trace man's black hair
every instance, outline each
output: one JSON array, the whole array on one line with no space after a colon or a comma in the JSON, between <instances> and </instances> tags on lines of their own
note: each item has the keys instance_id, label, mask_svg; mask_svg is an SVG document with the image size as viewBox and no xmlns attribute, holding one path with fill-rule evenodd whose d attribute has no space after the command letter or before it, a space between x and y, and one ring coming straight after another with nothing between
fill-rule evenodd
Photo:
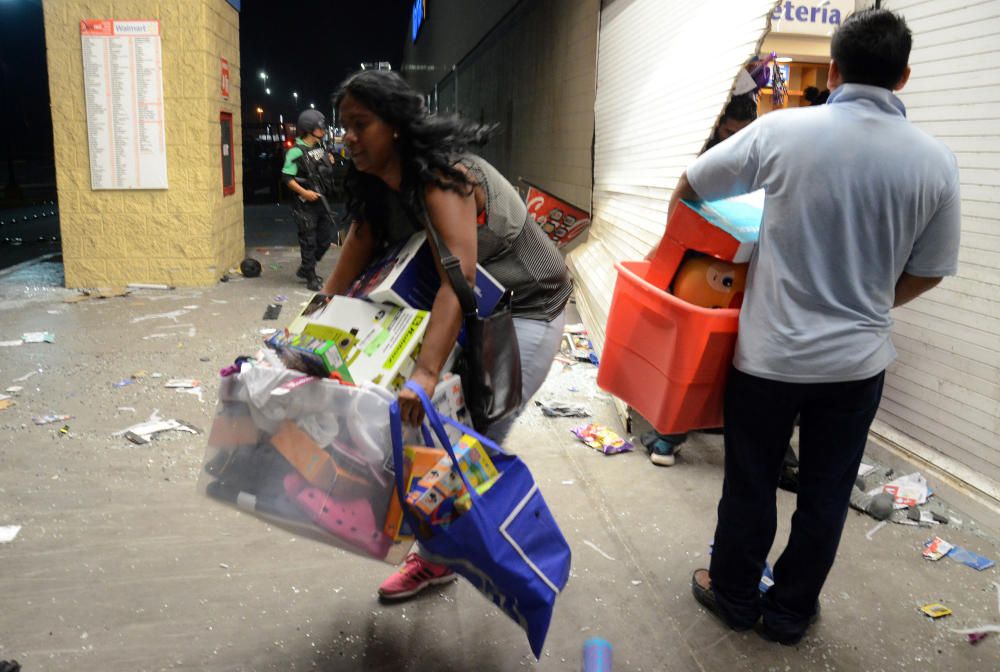
<instances>
[{"instance_id":1,"label":"man's black hair","mask_svg":"<svg viewBox=\"0 0 1000 672\"><path fill-rule=\"evenodd\" d=\"M892 90L901 79L907 66L912 43L912 35L903 17L885 9L869 8L850 14L833 35L831 43L831 57L837 64L844 82L877 86Z\"/></svg>"},{"instance_id":2,"label":"man's black hair","mask_svg":"<svg viewBox=\"0 0 1000 672\"><path fill-rule=\"evenodd\" d=\"M751 95L747 94L733 96L724 111L723 117L736 121L754 121L757 117L757 104Z\"/></svg>"}]
</instances>

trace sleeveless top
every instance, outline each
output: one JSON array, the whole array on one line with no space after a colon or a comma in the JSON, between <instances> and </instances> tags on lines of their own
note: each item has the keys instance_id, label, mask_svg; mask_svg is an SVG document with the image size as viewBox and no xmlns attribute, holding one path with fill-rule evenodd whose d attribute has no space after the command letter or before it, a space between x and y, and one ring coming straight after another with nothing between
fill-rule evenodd
<instances>
[{"instance_id":1,"label":"sleeveless top","mask_svg":"<svg viewBox=\"0 0 1000 672\"><path fill-rule=\"evenodd\" d=\"M555 319L564 309L572 290L565 262L555 245L534 221L528 217L527 207L514 187L491 165L479 156L467 154L460 161L472 179L484 191L484 209L477 221L477 262L501 284L512 291L512 312L515 317L548 321ZM406 238L419 228L413 217L407 217L409 227L398 220L402 206L396 197L396 204L390 206L388 234L390 244Z\"/></svg>"}]
</instances>

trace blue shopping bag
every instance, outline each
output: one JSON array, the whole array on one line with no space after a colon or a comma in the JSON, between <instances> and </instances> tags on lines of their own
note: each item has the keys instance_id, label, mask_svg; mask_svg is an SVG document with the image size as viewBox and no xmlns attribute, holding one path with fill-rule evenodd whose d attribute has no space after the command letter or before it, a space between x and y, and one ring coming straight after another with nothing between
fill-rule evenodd
<instances>
[{"instance_id":1,"label":"blue shopping bag","mask_svg":"<svg viewBox=\"0 0 1000 672\"><path fill-rule=\"evenodd\" d=\"M438 414L421 387L408 382L406 386L420 397L429 423L441 445L456 465L457 459L443 427L448 424L481 441L501 475L492 487L480 495L470 484L465 474L458 470L472 501L472 507L447 526L435 526L429 538L418 537L428 560L447 566L465 578L526 631L532 652L539 658L547 634L555 601L569 578L571 551L529 470L520 458L502 451L494 442L470 428ZM403 465L402 427L398 402L390 406L390 427L395 465ZM420 528L406 504L402 470L395 469L396 489L405 516L414 531Z\"/></svg>"}]
</instances>

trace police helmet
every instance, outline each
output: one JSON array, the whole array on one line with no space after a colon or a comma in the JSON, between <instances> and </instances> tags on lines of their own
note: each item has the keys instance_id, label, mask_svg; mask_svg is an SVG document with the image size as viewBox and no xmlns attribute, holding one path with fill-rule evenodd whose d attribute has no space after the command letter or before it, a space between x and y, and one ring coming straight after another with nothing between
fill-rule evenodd
<instances>
[{"instance_id":1,"label":"police helmet","mask_svg":"<svg viewBox=\"0 0 1000 672\"><path fill-rule=\"evenodd\" d=\"M317 129L326 130L326 124L324 115L320 111L313 109L307 109L300 113L297 123L297 128L300 133L311 133Z\"/></svg>"}]
</instances>

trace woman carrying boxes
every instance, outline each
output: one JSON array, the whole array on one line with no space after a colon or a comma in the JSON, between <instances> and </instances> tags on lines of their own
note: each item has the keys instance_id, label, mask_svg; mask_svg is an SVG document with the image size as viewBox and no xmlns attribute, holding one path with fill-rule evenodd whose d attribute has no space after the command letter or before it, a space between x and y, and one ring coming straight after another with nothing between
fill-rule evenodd
<instances>
[{"instance_id":1,"label":"woman carrying boxes","mask_svg":"<svg viewBox=\"0 0 1000 672\"><path fill-rule=\"evenodd\" d=\"M512 310L521 359L523 407L543 383L559 347L564 325L563 309L572 291L564 261L550 239L528 219L526 206L510 183L494 167L468 150L487 141L493 129L451 117L430 115L421 96L393 72L369 70L357 73L343 83L335 98L351 159L345 183L352 223L334 270L324 286L324 294L344 294L380 252L422 230L420 214L425 207L429 223L461 265L462 274L474 287L477 263L513 293ZM461 305L435 251L436 268L441 280L412 380L431 396L463 326ZM384 599L401 599L414 595L428 586L452 580L455 574L412 553L401 570L380 586L379 593ZM423 420L423 409L417 394L405 389L398 395L403 420L416 426ZM500 444L517 416L517 412L492 426L487 434Z\"/></svg>"}]
</instances>

